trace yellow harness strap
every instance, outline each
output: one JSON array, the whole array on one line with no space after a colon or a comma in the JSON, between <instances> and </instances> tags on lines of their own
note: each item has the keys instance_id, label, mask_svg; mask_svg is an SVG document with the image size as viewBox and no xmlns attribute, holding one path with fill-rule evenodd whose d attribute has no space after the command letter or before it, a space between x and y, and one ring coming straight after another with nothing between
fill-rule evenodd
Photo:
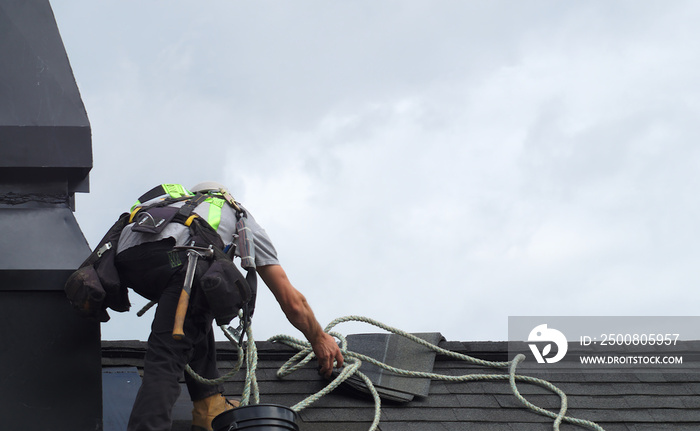
<instances>
[{"instance_id":1,"label":"yellow harness strap","mask_svg":"<svg viewBox=\"0 0 700 431\"><path fill-rule=\"evenodd\" d=\"M142 207L137 207L133 209L130 215L129 222L130 223L132 223L135 216L137 212L141 210Z\"/></svg>"},{"instance_id":2,"label":"yellow harness strap","mask_svg":"<svg viewBox=\"0 0 700 431\"><path fill-rule=\"evenodd\" d=\"M192 214L192 215L188 217L186 221L185 220L184 225L189 227L194 219L199 216L196 214Z\"/></svg>"}]
</instances>

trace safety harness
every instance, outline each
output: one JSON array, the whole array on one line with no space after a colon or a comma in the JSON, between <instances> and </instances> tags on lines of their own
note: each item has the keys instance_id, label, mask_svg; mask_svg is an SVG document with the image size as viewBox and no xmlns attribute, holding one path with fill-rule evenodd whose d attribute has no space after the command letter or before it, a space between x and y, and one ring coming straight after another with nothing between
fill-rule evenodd
<instances>
[{"instance_id":1,"label":"safety harness","mask_svg":"<svg viewBox=\"0 0 700 431\"><path fill-rule=\"evenodd\" d=\"M247 224L247 214L227 190L222 188L216 191L191 193L178 184L163 184L152 189L140 197L130 213L129 224L133 223L132 231L147 233L160 233L170 222L182 223L190 229L188 260L194 258L192 248L213 246L213 262L200 281L218 325L227 324L233 318L236 306L240 306L242 313L240 325L235 331L244 334L254 311L257 289L257 280L255 268L253 239ZM236 216L236 227L230 247L226 247L216 230L221 220L221 207L227 203L234 211ZM241 265L247 272L245 279L240 278L232 261L237 249L241 258ZM193 211L204 202L210 203L208 220L205 220ZM141 204L163 195L168 196L149 205ZM240 303L234 304L231 300L231 295L240 297ZM171 205L184 201L183 205L178 208ZM180 254L186 250L180 249Z\"/></svg>"},{"instance_id":2,"label":"safety harness","mask_svg":"<svg viewBox=\"0 0 700 431\"><path fill-rule=\"evenodd\" d=\"M192 211L198 206L203 203L209 198L208 194L199 193L193 194L188 194L174 193L166 188L164 184L156 187L139 198L137 202L132 208L128 223L135 223L133 230L145 233L160 233L172 220L190 227L195 218L200 217ZM141 203L149 201L155 198L166 194L169 196L147 206ZM181 201L185 201L184 205L179 208L169 207L173 204ZM207 222L214 232L217 230ZM243 215L236 212L237 218Z\"/></svg>"},{"instance_id":3,"label":"safety harness","mask_svg":"<svg viewBox=\"0 0 700 431\"><path fill-rule=\"evenodd\" d=\"M189 252L184 248L209 248L213 252L206 258L211 261L207 270L199 278L199 283L202 287L219 326L227 324L242 310L240 326L234 331L244 335L254 311L257 289L257 279L255 270L253 237L247 225L247 213L225 189L203 193L191 193L179 184L163 184L153 188L140 197L129 213L122 214L78 271L69 277L65 290L74 307L83 315L105 321L109 319L105 308L110 308L116 311L127 311L129 306L126 286L121 286L115 264L116 246L122 231L127 225L131 225L131 231L155 234L162 232L169 223L179 223L189 228L190 238L186 247L180 247L172 251L170 258L174 266L180 266ZM221 218L221 208L227 204L234 210L236 217L236 228L230 246L226 246L217 231ZM204 202L210 203L209 218L205 220L193 211ZM247 272L246 277L242 276L232 261L237 249L241 258L241 265ZM161 196L166 196L156 202L145 204ZM179 208L172 205L178 202L185 202Z\"/></svg>"}]
</instances>

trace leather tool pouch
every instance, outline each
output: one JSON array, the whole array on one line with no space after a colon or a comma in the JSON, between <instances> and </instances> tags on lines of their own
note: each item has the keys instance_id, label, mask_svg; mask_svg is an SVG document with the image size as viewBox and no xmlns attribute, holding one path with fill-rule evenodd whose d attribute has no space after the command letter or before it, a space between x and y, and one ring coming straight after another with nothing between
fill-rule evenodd
<instances>
[{"instance_id":1,"label":"leather tool pouch","mask_svg":"<svg viewBox=\"0 0 700 431\"><path fill-rule=\"evenodd\" d=\"M109 320L109 316L104 309L103 305L106 294L103 288L96 271L93 266L89 265L81 268L74 272L68 279L65 285L65 292L71 303L78 314L84 317L97 318L103 322Z\"/></svg>"},{"instance_id":2,"label":"leather tool pouch","mask_svg":"<svg viewBox=\"0 0 700 431\"><path fill-rule=\"evenodd\" d=\"M116 247L120 235L129 218L129 213L124 213L120 217L103 237L98 246L68 279L64 287L68 299L79 314L105 322L110 319L106 309L108 307L116 311L129 311L130 304L126 287L122 287L115 263Z\"/></svg>"},{"instance_id":3,"label":"leather tool pouch","mask_svg":"<svg viewBox=\"0 0 700 431\"><path fill-rule=\"evenodd\" d=\"M215 318L219 326L228 324L234 318L238 315L238 311L252 298L252 291L245 278L231 260L222 252L216 250L215 259L209 268L205 273L200 280L200 285L207 299L209 307Z\"/></svg>"}]
</instances>

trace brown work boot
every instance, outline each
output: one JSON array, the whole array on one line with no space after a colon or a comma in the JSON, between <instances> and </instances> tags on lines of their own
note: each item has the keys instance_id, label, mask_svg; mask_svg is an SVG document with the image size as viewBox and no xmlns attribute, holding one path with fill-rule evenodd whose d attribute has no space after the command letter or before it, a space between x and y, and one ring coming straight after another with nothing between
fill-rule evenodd
<instances>
[{"instance_id":1,"label":"brown work boot","mask_svg":"<svg viewBox=\"0 0 700 431\"><path fill-rule=\"evenodd\" d=\"M239 402L235 400L228 400L221 394L216 394L201 400L195 401L193 403L194 407L192 413L193 417L191 431L212 431L212 420L218 415L226 411L239 406Z\"/></svg>"}]
</instances>

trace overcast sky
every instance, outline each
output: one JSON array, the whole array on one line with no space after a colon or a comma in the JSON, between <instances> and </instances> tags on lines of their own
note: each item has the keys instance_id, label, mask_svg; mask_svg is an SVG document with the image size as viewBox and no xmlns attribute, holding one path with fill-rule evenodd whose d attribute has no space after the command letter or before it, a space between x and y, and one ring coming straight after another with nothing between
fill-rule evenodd
<instances>
[{"instance_id":1,"label":"overcast sky","mask_svg":"<svg viewBox=\"0 0 700 431\"><path fill-rule=\"evenodd\" d=\"M700 300L699 280L700 93L700 3L688 1L206 1L132 1L54 0L52 6L92 127L94 163L89 194L76 194L76 216L91 247L142 192L167 181L190 185L210 179L224 183L268 231L293 284L306 295L322 325L350 313L367 316L412 332L440 332L449 340L507 340L508 315L696 315ZM145 302L132 292L133 312L117 314L102 329L104 339L146 339L153 311L139 319L134 314ZM285 319L270 293L262 286L254 324L256 340L280 333L301 336ZM373 327L346 324L336 328L342 333L375 332Z\"/></svg>"}]
</instances>

